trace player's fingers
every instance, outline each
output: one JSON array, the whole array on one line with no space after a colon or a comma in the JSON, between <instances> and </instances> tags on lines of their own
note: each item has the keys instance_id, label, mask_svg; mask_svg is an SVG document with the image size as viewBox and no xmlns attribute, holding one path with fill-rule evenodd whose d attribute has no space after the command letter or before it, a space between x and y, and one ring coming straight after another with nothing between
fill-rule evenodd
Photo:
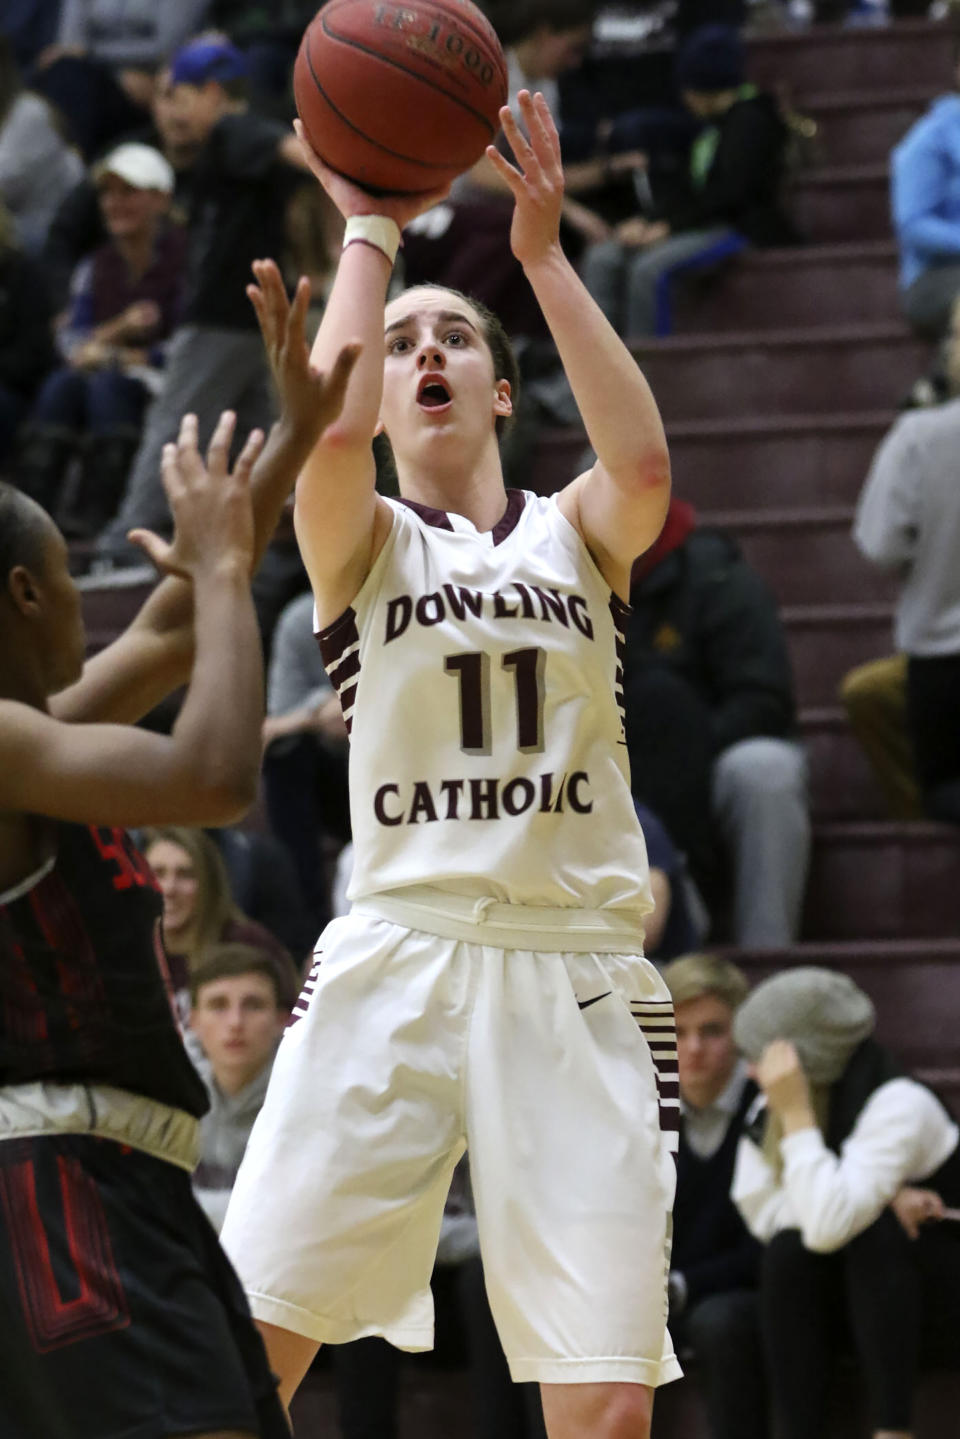
<instances>
[{"instance_id":1,"label":"player's fingers","mask_svg":"<svg viewBox=\"0 0 960 1439\"><path fill-rule=\"evenodd\" d=\"M209 473L221 477L227 472L229 453L236 425L236 412L226 410L221 413L208 446L206 460Z\"/></svg>"},{"instance_id":2,"label":"player's fingers","mask_svg":"<svg viewBox=\"0 0 960 1439\"><path fill-rule=\"evenodd\" d=\"M515 198L519 198L524 192L524 186L523 175L511 164L507 160L495 146L491 145L486 148L486 155L497 172L509 187Z\"/></svg>"},{"instance_id":3,"label":"player's fingers","mask_svg":"<svg viewBox=\"0 0 960 1439\"><path fill-rule=\"evenodd\" d=\"M309 279L301 275L298 280L292 303L289 307L285 327L285 342L288 347L292 344L304 344L306 320L312 296L312 291Z\"/></svg>"},{"instance_id":4,"label":"player's fingers","mask_svg":"<svg viewBox=\"0 0 960 1439\"><path fill-rule=\"evenodd\" d=\"M263 449L265 441L265 432L261 429L255 429L250 432L233 469L233 480L245 487L249 485L251 472L256 461Z\"/></svg>"},{"instance_id":5,"label":"player's fingers","mask_svg":"<svg viewBox=\"0 0 960 1439\"><path fill-rule=\"evenodd\" d=\"M174 548L167 542L151 531L142 529L135 529L128 532L126 537L129 542L142 550L158 570L162 572L171 572L169 561Z\"/></svg>"},{"instance_id":6,"label":"player's fingers","mask_svg":"<svg viewBox=\"0 0 960 1439\"><path fill-rule=\"evenodd\" d=\"M528 116L528 126L535 148L540 155L541 161L547 168L562 167L562 162L559 137L551 112L543 95L538 91L533 97Z\"/></svg>"},{"instance_id":7,"label":"player's fingers","mask_svg":"<svg viewBox=\"0 0 960 1439\"><path fill-rule=\"evenodd\" d=\"M520 168L527 174L528 167L537 161L532 147L529 141L522 131L516 118L508 106L503 106L500 111L500 118L504 133ZM529 93L521 91L521 97Z\"/></svg>"},{"instance_id":8,"label":"player's fingers","mask_svg":"<svg viewBox=\"0 0 960 1439\"><path fill-rule=\"evenodd\" d=\"M177 456L180 461L187 462L198 453L198 422L196 414L188 413L182 416L176 443Z\"/></svg>"},{"instance_id":9,"label":"player's fingers","mask_svg":"<svg viewBox=\"0 0 960 1439\"><path fill-rule=\"evenodd\" d=\"M161 457L161 478L164 490L172 506L185 488L185 480L181 465L180 456L177 443L169 442L163 446Z\"/></svg>"},{"instance_id":10,"label":"player's fingers","mask_svg":"<svg viewBox=\"0 0 960 1439\"><path fill-rule=\"evenodd\" d=\"M327 377L319 377L323 386L325 406L325 423L329 424L339 414L342 407L351 375L362 349L360 342L351 342L344 346L339 352Z\"/></svg>"}]
</instances>

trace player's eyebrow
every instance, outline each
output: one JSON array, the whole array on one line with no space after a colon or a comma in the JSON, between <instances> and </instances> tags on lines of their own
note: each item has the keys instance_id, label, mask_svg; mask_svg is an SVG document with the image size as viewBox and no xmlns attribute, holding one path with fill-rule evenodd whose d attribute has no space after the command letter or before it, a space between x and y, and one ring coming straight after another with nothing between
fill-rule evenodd
<instances>
[{"instance_id":1,"label":"player's eyebrow","mask_svg":"<svg viewBox=\"0 0 960 1439\"><path fill-rule=\"evenodd\" d=\"M462 323L476 333L476 326L466 315L460 312L448 310L437 311L437 319L442 323ZM385 328L385 336L396 330L406 328L411 325L416 318L416 314L409 314L392 322Z\"/></svg>"}]
</instances>

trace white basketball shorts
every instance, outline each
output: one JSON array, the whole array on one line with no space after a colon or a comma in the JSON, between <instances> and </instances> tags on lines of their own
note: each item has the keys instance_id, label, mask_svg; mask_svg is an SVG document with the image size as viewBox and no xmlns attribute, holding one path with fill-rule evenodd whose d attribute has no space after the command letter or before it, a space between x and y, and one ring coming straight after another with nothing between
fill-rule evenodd
<instances>
[{"instance_id":1,"label":"white basketball shorts","mask_svg":"<svg viewBox=\"0 0 960 1439\"><path fill-rule=\"evenodd\" d=\"M370 901L326 927L313 969L278 1051L266 1101L254 1126L221 1237L244 1283L255 1317L319 1341L341 1343L374 1333L409 1351L432 1347L433 1315L429 1284L444 1203L455 1164L468 1146L487 1290L502 1343L515 1381L664 1383L680 1375L666 1327L666 1290L679 1109L672 1010L667 990L653 966L636 953L599 952L624 938L603 930L607 917L596 912L522 911L541 919L556 914L573 949L528 948L532 935L487 920L488 902L456 901L482 913L482 923L442 918L455 897L440 895L440 910L390 900L374 915ZM515 917L517 906L491 906Z\"/></svg>"}]
</instances>

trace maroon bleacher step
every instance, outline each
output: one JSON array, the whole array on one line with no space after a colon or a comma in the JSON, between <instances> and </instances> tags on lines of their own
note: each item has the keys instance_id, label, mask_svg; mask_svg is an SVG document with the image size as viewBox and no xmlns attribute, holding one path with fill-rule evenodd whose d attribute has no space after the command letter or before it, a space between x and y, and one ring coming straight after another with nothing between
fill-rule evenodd
<instances>
[{"instance_id":1,"label":"maroon bleacher step","mask_svg":"<svg viewBox=\"0 0 960 1439\"><path fill-rule=\"evenodd\" d=\"M798 171L787 189L787 203L795 222L812 243L824 244L889 239L891 234L888 165L884 162L867 165L833 166Z\"/></svg>"},{"instance_id":2,"label":"maroon bleacher step","mask_svg":"<svg viewBox=\"0 0 960 1439\"><path fill-rule=\"evenodd\" d=\"M839 26L817 25L800 32L771 35L752 40L748 49L748 69L751 80L768 87L787 89L793 102L802 110L805 94L856 90L882 92L906 84L946 92L952 88L954 63L949 23L909 19L885 27L844 29Z\"/></svg>"},{"instance_id":3,"label":"maroon bleacher step","mask_svg":"<svg viewBox=\"0 0 960 1439\"><path fill-rule=\"evenodd\" d=\"M807 707L799 712L800 733L809 759L811 813L818 822L880 820L889 818L882 792L842 708L835 706Z\"/></svg>"},{"instance_id":4,"label":"maroon bleacher step","mask_svg":"<svg viewBox=\"0 0 960 1439\"><path fill-rule=\"evenodd\" d=\"M822 164L837 165L877 164L886 162L890 152L920 115L926 110L938 91L936 86L893 86L881 92L871 89L808 94L803 97L802 114L816 122L817 130L814 145ZM911 79L905 71L901 79Z\"/></svg>"},{"instance_id":5,"label":"maroon bleacher step","mask_svg":"<svg viewBox=\"0 0 960 1439\"><path fill-rule=\"evenodd\" d=\"M852 505L859 494L874 452L895 417L892 410L865 410L833 414L773 415L674 421L666 425L676 494L705 509L756 509L831 503Z\"/></svg>"},{"instance_id":6,"label":"maroon bleacher step","mask_svg":"<svg viewBox=\"0 0 960 1439\"><path fill-rule=\"evenodd\" d=\"M148 564L135 570L123 571L100 577L85 576L79 582L88 653L94 653L112 641L130 623L157 582L157 575Z\"/></svg>"},{"instance_id":7,"label":"maroon bleacher step","mask_svg":"<svg viewBox=\"0 0 960 1439\"><path fill-rule=\"evenodd\" d=\"M836 705L840 682L847 672L861 663L890 654L892 650L892 604L879 602L864 602L855 604L783 606L780 612L786 632L792 662L798 703L806 708Z\"/></svg>"},{"instance_id":8,"label":"maroon bleacher step","mask_svg":"<svg viewBox=\"0 0 960 1439\"><path fill-rule=\"evenodd\" d=\"M782 605L789 605L894 600L899 590L898 578L864 560L850 537L854 508L845 506L819 506L807 508L745 512L733 511L700 511L700 523L726 530L737 540L748 562L762 575Z\"/></svg>"},{"instance_id":9,"label":"maroon bleacher step","mask_svg":"<svg viewBox=\"0 0 960 1439\"><path fill-rule=\"evenodd\" d=\"M679 335L656 341L636 342L631 346L651 385L662 414L669 421L754 416L825 413L895 407L929 362L930 349L900 324L882 323L691 336Z\"/></svg>"},{"instance_id":10,"label":"maroon bleacher step","mask_svg":"<svg viewBox=\"0 0 960 1439\"><path fill-rule=\"evenodd\" d=\"M703 510L754 511L821 504L853 505L862 487L873 454L895 417L893 410L816 415L751 416L746 418L675 421L667 425L675 494ZM578 474L588 442L582 429L545 427L541 430L530 470L516 481L538 493L551 494Z\"/></svg>"},{"instance_id":11,"label":"maroon bleacher step","mask_svg":"<svg viewBox=\"0 0 960 1439\"><path fill-rule=\"evenodd\" d=\"M828 823L816 826L802 933L805 940L902 939L956 938L960 905L960 829L929 822L885 822Z\"/></svg>"},{"instance_id":12,"label":"maroon bleacher step","mask_svg":"<svg viewBox=\"0 0 960 1439\"><path fill-rule=\"evenodd\" d=\"M813 245L745 252L704 276L691 277L675 288L673 307L674 331L685 333L720 330L777 329L793 326L900 320L900 312L896 281L896 249L890 240L838 245Z\"/></svg>"}]
</instances>

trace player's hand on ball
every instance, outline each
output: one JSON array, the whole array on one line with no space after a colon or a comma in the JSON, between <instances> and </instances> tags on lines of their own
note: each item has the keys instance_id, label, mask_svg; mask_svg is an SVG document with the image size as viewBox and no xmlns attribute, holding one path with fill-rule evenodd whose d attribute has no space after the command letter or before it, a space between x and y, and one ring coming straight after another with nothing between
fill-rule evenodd
<instances>
[{"instance_id":1,"label":"player's hand on ball","mask_svg":"<svg viewBox=\"0 0 960 1439\"><path fill-rule=\"evenodd\" d=\"M301 439L311 447L341 412L350 376L360 351L359 344L346 345L340 352L329 374L325 375L312 366L306 334L306 319L310 301L310 283L301 276L291 304L276 262L269 260L254 261L253 270L256 282L247 287L247 293L255 309L267 356L281 402L281 422L294 438Z\"/></svg>"},{"instance_id":2,"label":"player's hand on ball","mask_svg":"<svg viewBox=\"0 0 960 1439\"><path fill-rule=\"evenodd\" d=\"M311 146L301 121L295 119L294 127L307 164L345 220L356 215L382 215L393 219L401 230L420 214L442 201L449 192L449 184L432 191L414 194L397 194L371 195L354 182L329 167Z\"/></svg>"},{"instance_id":3,"label":"player's hand on ball","mask_svg":"<svg viewBox=\"0 0 960 1439\"><path fill-rule=\"evenodd\" d=\"M199 452L197 417L190 413L182 419L177 442L164 445L161 474L174 519L174 538L169 543L147 530L132 530L127 538L140 546L161 572L194 580L223 563L252 569L254 549L254 526L250 484L252 468L264 445L264 431L252 430L231 472L229 465L229 453L237 418L233 412L222 413L209 444L205 463Z\"/></svg>"},{"instance_id":4,"label":"player's hand on ball","mask_svg":"<svg viewBox=\"0 0 960 1439\"><path fill-rule=\"evenodd\" d=\"M564 196L564 178L558 133L547 104L540 92L532 96L524 89L518 96L520 114L527 129L529 140L508 106L500 111L503 130L517 163L513 165L492 145L485 151L488 158L510 189L516 200L511 232L511 247L516 258L525 266L544 258L553 248L559 248L559 228Z\"/></svg>"}]
</instances>

